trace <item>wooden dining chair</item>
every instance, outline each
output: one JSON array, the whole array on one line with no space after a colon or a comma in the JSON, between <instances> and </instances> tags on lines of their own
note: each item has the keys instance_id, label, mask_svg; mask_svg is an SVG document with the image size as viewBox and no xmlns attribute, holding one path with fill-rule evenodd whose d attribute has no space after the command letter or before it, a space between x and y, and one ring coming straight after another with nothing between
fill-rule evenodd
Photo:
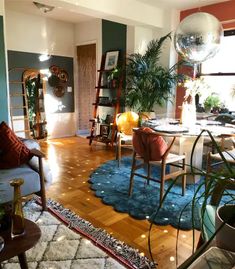
<instances>
[{"instance_id":1,"label":"wooden dining chair","mask_svg":"<svg viewBox=\"0 0 235 269\"><path fill-rule=\"evenodd\" d=\"M235 134L222 134L221 136L220 134L221 142L220 144L221 152L223 156L227 162L233 165L235 165L235 143L234 138L235 140ZM207 156L207 174L211 172L213 168L224 163L224 161L219 153L209 152ZM233 144L233 148L227 149L225 146L225 140L227 139L230 138Z\"/></svg>"},{"instance_id":2,"label":"wooden dining chair","mask_svg":"<svg viewBox=\"0 0 235 269\"><path fill-rule=\"evenodd\" d=\"M160 183L160 203L161 205L164 194L164 184L166 180L182 175L182 195L186 194L185 193L186 181L186 176L185 155L179 155L171 153L170 152L174 143L176 139L177 135L169 134L160 134L153 131L149 128L144 128L142 127L138 129L134 129L133 138L133 155L131 172L129 190L129 196L131 196L133 187L134 176L138 176L146 179L148 185L150 180ZM152 166L160 166L160 177L156 178L151 175L151 170ZM169 165L174 166L180 169L168 172L167 166ZM146 173L140 174L137 170L144 167L148 167ZM170 142L167 144L163 138L166 137L170 138ZM140 163L137 161L140 160Z\"/></svg>"}]
</instances>

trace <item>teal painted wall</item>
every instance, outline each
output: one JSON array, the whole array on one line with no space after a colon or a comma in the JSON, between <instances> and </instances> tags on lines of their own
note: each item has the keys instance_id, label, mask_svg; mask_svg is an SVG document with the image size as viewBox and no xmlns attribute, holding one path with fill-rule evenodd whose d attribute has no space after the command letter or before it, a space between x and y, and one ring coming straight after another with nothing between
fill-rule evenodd
<instances>
[{"instance_id":1,"label":"teal painted wall","mask_svg":"<svg viewBox=\"0 0 235 269\"><path fill-rule=\"evenodd\" d=\"M55 56L52 55L50 59L40 63L39 58L40 54L36 53L14 51L8 50L8 65L9 69L17 67L33 68L38 70L43 69L48 69L54 65L64 70L68 73L68 78L67 87L72 87L74 90L73 66L73 57ZM67 113L74 112L74 91L70 92L65 91L64 97L55 97L53 93L53 88L46 82L46 93L52 96L56 100L60 101L64 107L58 110L53 113ZM9 74L9 81L14 80L18 81L21 80L22 70L18 72L13 72ZM16 92L20 90L19 85L12 85L10 89L10 93L12 91ZM13 115L23 115L23 111L15 110ZM14 101L19 104L24 100L14 100L17 98L11 98L12 104Z\"/></svg>"},{"instance_id":2,"label":"teal painted wall","mask_svg":"<svg viewBox=\"0 0 235 269\"><path fill-rule=\"evenodd\" d=\"M4 121L8 123L9 122L8 111L7 91L7 87L6 68L5 50L4 35L4 31L3 18L4 17L0 16L0 60L1 58L0 65L0 122Z\"/></svg>"},{"instance_id":3,"label":"teal painted wall","mask_svg":"<svg viewBox=\"0 0 235 269\"><path fill-rule=\"evenodd\" d=\"M102 20L102 52L104 55L107 51L118 50L120 51L121 58L120 58L122 61L124 56L125 58L126 53L127 27L126 25L113 22L105 20Z\"/></svg>"},{"instance_id":4,"label":"teal painted wall","mask_svg":"<svg viewBox=\"0 0 235 269\"><path fill-rule=\"evenodd\" d=\"M127 26L123 24L117 23L110 21L106 20L102 20L102 53L104 56L107 51L114 51L118 50L119 52L119 61L118 65L122 66L126 56L127 31ZM105 96L109 96L111 99L115 97L115 93L104 89L103 91ZM108 108L106 108L106 112L107 114L111 114L113 113L112 109Z\"/></svg>"}]
</instances>

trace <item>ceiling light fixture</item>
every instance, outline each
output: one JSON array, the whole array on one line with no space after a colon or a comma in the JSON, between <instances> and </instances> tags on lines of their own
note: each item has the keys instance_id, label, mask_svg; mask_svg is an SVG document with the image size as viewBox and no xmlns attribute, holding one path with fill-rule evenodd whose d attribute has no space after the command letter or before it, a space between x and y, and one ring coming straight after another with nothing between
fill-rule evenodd
<instances>
[{"instance_id":1,"label":"ceiling light fixture","mask_svg":"<svg viewBox=\"0 0 235 269\"><path fill-rule=\"evenodd\" d=\"M43 4L37 2L33 2L36 7L40 10L45 13L51 12L55 7L53 6L51 6Z\"/></svg>"}]
</instances>

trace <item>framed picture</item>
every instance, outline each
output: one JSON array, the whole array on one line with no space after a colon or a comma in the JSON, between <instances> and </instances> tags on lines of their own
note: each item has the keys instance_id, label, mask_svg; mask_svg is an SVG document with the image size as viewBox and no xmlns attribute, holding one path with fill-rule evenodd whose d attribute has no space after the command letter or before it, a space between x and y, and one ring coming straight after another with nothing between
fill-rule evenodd
<instances>
[{"instance_id":1,"label":"framed picture","mask_svg":"<svg viewBox=\"0 0 235 269\"><path fill-rule=\"evenodd\" d=\"M106 52L105 63L105 70L109 70L114 69L117 65L119 53L119 51L109 51L111 52Z\"/></svg>"},{"instance_id":2,"label":"framed picture","mask_svg":"<svg viewBox=\"0 0 235 269\"><path fill-rule=\"evenodd\" d=\"M106 124L101 124L100 127L100 135L103 137L107 138L109 133L110 126Z\"/></svg>"}]
</instances>

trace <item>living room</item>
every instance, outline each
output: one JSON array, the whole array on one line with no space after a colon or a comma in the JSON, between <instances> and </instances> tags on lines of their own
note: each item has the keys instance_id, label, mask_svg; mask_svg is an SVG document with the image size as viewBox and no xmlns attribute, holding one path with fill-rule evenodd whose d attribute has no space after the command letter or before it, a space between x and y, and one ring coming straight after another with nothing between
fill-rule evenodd
<instances>
[{"instance_id":1,"label":"living room","mask_svg":"<svg viewBox=\"0 0 235 269\"><path fill-rule=\"evenodd\" d=\"M156 4L152 1L104 1L98 4L91 1L36 1L43 5L38 7L31 1L1 1L2 33L1 55L6 60L1 63L1 73L0 120L8 123L11 127L9 79L15 80L7 70L17 68L32 69L57 72L63 71L65 77L61 77L59 88L53 85L54 81L45 81L45 110L46 136L38 140L51 170L52 180L46 190L46 197L55 200L65 208L69 209L95 226L105 230L115 238L124 242L140 252L150 258L148 242L149 219L141 220L133 218L130 213L122 213L112 206L105 204L97 193L103 190L97 190L91 183L91 176L98 172L100 165L104 175L108 170L101 166L108 161L115 160L115 147L108 147L104 143L92 142L91 146L85 136L89 135L91 124L89 119L93 118L94 108L92 104L95 98L95 89L98 79L97 71L100 67L101 58L106 52L119 50L121 55L129 55L134 52L143 53L146 49L147 45L152 39L159 38L171 32L173 37L175 31L181 20L191 14L198 11L207 12L217 17L222 24L224 29L234 29L235 25L233 12L234 6L234 1L189 1L183 4L178 1L160 1ZM177 259L175 247L177 230L170 225L154 225L151 231L153 236L151 244L153 255L160 268L176 268L175 264ZM175 99L162 107L156 106L154 110L157 115L162 115L167 118L180 117L178 108L182 103L185 93L181 90L175 89ZM192 232L185 230L180 232L180 237L178 249L178 265L185 261L192 253ZM94 52L92 66L87 66L92 73L80 69L79 62L79 47L92 45ZM162 65L168 67L177 62L178 56L174 48L173 43L169 41L163 48L161 60ZM82 88L87 78L92 78L88 88ZM42 61L38 60L41 55L48 56L48 60ZM123 155L130 155L130 151L126 150ZM197 230L196 237L197 242L200 234ZM101 119L105 119L105 115L100 115ZM23 116L17 114L15 118ZM118 167L114 161L113 166ZM46 10L51 7L51 11Z\"/></svg>"}]
</instances>

